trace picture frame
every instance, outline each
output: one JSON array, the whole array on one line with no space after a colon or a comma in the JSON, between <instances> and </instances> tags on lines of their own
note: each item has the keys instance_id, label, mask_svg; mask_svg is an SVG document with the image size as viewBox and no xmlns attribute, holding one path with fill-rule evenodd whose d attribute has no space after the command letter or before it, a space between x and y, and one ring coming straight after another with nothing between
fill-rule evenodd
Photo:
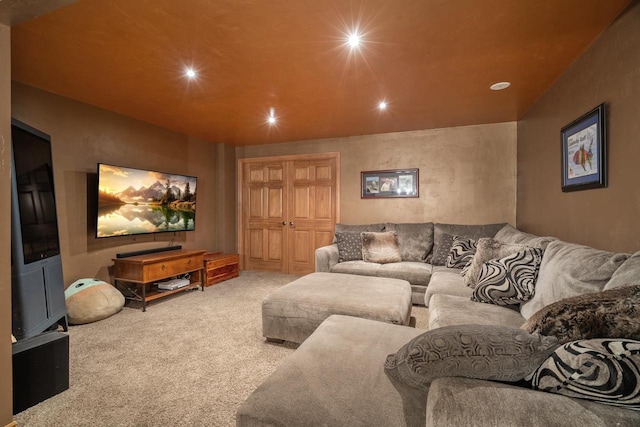
<instances>
[{"instance_id":1,"label":"picture frame","mask_svg":"<svg viewBox=\"0 0 640 427\"><path fill-rule=\"evenodd\" d=\"M419 197L419 169L401 169L373 171L365 171L361 172L361 199L367 199L394 198L415 198Z\"/></svg>"},{"instance_id":2,"label":"picture frame","mask_svg":"<svg viewBox=\"0 0 640 427\"><path fill-rule=\"evenodd\" d=\"M561 187L564 192L607 187L607 156L606 107L603 103L592 110L565 126L561 130L561 148L562 174Z\"/></svg>"}]
</instances>

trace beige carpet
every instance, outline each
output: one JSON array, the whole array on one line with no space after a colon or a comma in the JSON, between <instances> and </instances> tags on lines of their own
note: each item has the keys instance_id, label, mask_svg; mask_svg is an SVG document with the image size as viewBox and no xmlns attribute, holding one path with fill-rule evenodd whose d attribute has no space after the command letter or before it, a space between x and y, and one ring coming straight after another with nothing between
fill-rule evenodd
<instances>
[{"instance_id":1,"label":"beige carpet","mask_svg":"<svg viewBox=\"0 0 640 427\"><path fill-rule=\"evenodd\" d=\"M189 426L234 426L236 409L266 377L276 369L283 359L295 349L295 344L278 345L266 343L261 333L261 301L268 293L294 280L297 276L256 272L242 272L240 277L206 288L205 292L191 291L152 303L145 313L138 309L126 307L115 316L92 324L70 327L70 389L16 415L15 419L19 426ZM414 306L412 311L418 328L427 328L427 308Z\"/></svg>"}]
</instances>

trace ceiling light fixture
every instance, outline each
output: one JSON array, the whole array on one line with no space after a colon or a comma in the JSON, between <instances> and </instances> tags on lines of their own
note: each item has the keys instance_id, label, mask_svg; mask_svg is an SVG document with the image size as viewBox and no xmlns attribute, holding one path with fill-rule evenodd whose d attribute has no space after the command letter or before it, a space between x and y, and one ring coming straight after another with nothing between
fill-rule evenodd
<instances>
[{"instance_id":1,"label":"ceiling light fixture","mask_svg":"<svg viewBox=\"0 0 640 427\"><path fill-rule=\"evenodd\" d=\"M186 77L190 79L194 79L196 76L196 72L193 68L189 67L187 69L186 67L185 73Z\"/></svg>"},{"instance_id":2,"label":"ceiling light fixture","mask_svg":"<svg viewBox=\"0 0 640 427\"><path fill-rule=\"evenodd\" d=\"M384 101L380 101L378 105L379 110L384 111L382 110L386 110L387 106L388 105L386 101L382 100Z\"/></svg>"},{"instance_id":3,"label":"ceiling light fixture","mask_svg":"<svg viewBox=\"0 0 640 427\"><path fill-rule=\"evenodd\" d=\"M277 120L276 120L274 108L270 108L270 111L267 121L270 125L274 125L275 124Z\"/></svg>"},{"instance_id":4,"label":"ceiling light fixture","mask_svg":"<svg viewBox=\"0 0 640 427\"><path fill-rule=\"evenodd\" d=\"M348 36L347 40L347 44L353 49L357 49L360 45L361 41L361 37L356 30L356 31L351 32Z\"/></svg>"},{"instance_id":5,"label":"ceiling light fixture","mask_svg":"<svg viewBox=\"0 0 640 427\"><path fill-rule=\"evenodd\" d=\"M509 87L512 84L509 82L499 82L490 86L490 89L496 91L503 90Z\"/></svg>"}]
</instances>

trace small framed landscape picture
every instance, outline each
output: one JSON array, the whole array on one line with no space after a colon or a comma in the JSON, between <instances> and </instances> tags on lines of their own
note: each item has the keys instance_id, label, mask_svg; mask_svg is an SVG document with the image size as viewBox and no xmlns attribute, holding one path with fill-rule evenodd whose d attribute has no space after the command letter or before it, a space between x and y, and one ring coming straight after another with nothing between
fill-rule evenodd
<instances>
[{"instance_id":1,"label":"small framed landscape picture","mask_svg":"<svg viewBox=\"0 0 640 427\"><path fill-rule=\"evenodd\" d=\"M414 197L419 197L418 184L418 169L400 169L396 170L366 171L361 172L361 198L391 198Z\"/></svg>"},{"instance_id":2,"label":"small framed landscape picture","mask_svg":"<svg viewBox=\"0 0 640 427\"><path fill-rule=\"evenodd\" d=\"M605 103L597 107L561 129L562 159L562 191L566 192L587 189L606 187L607 183L606 156L606 126Z\"/></svg>"}]
</instances>

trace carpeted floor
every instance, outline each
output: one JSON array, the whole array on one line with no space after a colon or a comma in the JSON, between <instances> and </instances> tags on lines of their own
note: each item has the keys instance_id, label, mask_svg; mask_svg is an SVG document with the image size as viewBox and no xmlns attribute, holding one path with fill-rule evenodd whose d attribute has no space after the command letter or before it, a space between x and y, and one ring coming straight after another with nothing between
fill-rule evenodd
<instances>
[{"instance_id":1,"label":"carpeted floor","mask_svg":"<svg viewBox=\"0 0 640 427\"><path fill-rule=\"evenodd\" d=\"M138 309L126 307L118 314L101 322L70 327L70 389L16 415L15 419L19 426L178 426L234 426L236 409L265 378L275 370L284 358L297 347L292 343L281 345L266 343L261 333L261 301L268 293L294 280L297 276L245 271L239 277L208 288L204 292L190 291L152 303L145 313ZM427 308L414 306L412 313L418 328L427 328Z\"/></svg>"}]
</instances>

